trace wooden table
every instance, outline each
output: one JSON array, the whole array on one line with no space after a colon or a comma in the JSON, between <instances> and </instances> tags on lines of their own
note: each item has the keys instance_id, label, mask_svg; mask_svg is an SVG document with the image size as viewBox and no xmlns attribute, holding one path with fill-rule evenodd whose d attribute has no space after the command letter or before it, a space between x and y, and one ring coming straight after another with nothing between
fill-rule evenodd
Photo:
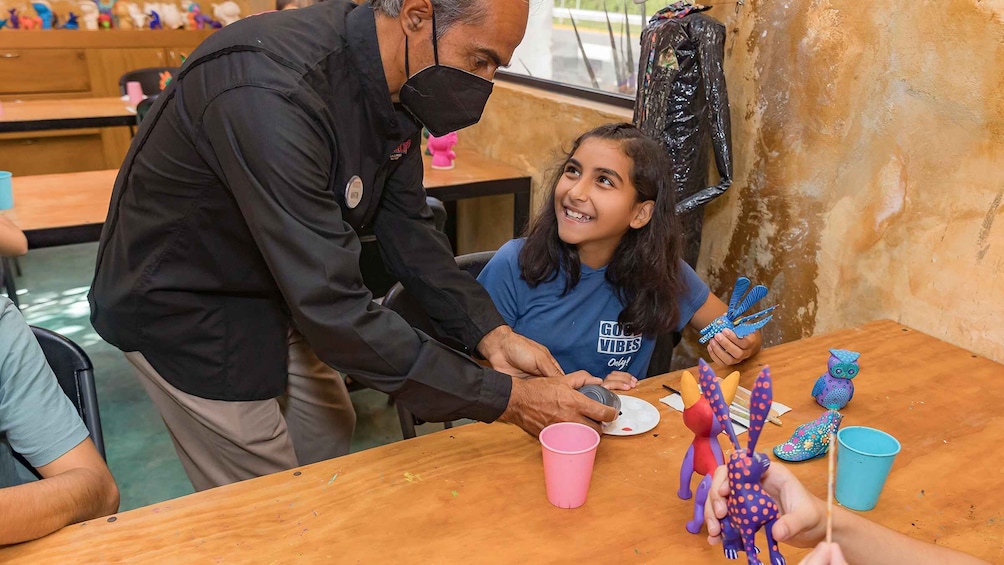
<instances>
[{"instance_id":1,"label":"wooden table","mask_svg":"<svg viewBox=\"0 0 1004 565\"><path fill-rule=\"evenodd\" d=\"M605 437L598 452L588 501L581 509L563 510L550 506L545 497L539 444L514 426L477 424L444 431L68 527L44 539L0 550L0 562L49 563L145 562L266 563L700 563L730 563L700 535L690 535L683 529L693 505L676 497L680 464L691 438L678 413L656 401L665 394L659 384L678 382L678 373L643 381L636 394L657 404L663 419L653 431L635 437ZM822 413L809 394L814 379L825 370L829 347L849 348L862 353L856 396L845 412L844 425L872 425L894 434L903 444L877 508L866 517L917 538L959 548L998 563L1004 549L1004 491L999 488L1004 470L1000 457L986 455L1004 440L1004 367L888 320L771 348L741 367L743 385L750 386L762 362L772 366L777 398L793 407L782 427L766 426L760 442L763 451L787 439L795 426ZM789 466L815 494L826 496L826 460ZM784 547L788 561L795 564L806 551Z\"/></svg>"},{"instance_id":2,"label":"wooden table","mask_svg":"<svg viewBox=\"0 0 1004 565\"><path fill-rule=\"evenodd\" d=\"M60 100L35 100L3 102L0 117L0 133L13 132L29 132L51 130L100 127L131 126L136 125L136 117L135 110L127 107L127 103L117 96L105 98L76 98Z\"/></svg>"},{"instance_id":3,"label":"wooden table","mask_svg":"<svg viewBox=\"0 0 1004 565\"><path fill-rule=\"evenodd\" d=\"M15 208L2 212L27 234L30 248L37 248L97 241L106 217L117 170L105 170L62 174L16 177L12 180ZM475 153L462 151L457 168L449 171L432 170L426 160L426 182L429 194L448 202L485 195L513 194L517 200L514 216L514 231L525 223L529 209L530 178L518 170Z\"/></svg>"},{"instance_id":4,"label":"wooden table","mask_svg":"<svg viewBox=\"0 0 1004 565\"><path fill-rule=\"evenodd\" d=\"M61 174L14 177L12 183L15 207L1 212L26 233L30 249L78 243L97 241L106 217L117 170L105 170Z\"/></svg>"},{"instance_id":5,"label":"wooden table","mask_svg":"<svg viewBox=\"0 0 1004 565\"><path fill-rule=\"evenodd\" d=\"M515 167L493 160L474 151L461 149L456 151L455 168L450 170L437 170L431 168L431 156L425 155L425 165L424 182L428 195L439 199L447 204L448 220L447 233L455 233L456 207L454 203L458 200L487 196L512 194L514 198L513 223L513 237L518 237L528 222L530 211L531 179L527 173ZM453 241L455 250L457 243Z\"/></svg>"}]
</instances>

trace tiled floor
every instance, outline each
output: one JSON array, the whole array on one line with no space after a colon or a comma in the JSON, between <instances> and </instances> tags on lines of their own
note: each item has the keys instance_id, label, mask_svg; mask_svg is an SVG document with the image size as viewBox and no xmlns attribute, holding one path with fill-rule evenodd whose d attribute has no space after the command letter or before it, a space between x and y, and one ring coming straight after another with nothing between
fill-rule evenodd
<instances>
[{"instance_id":1,"label":"tiled floor","mask_svg":"<svg viewBox=\"0 0 1004 565\"><path fill-rule=\"evenodd\" d=\"M119 485L121 493L121 510L127 510L191 493L192 488L175 453L170 437L156 410L121 353L101 340L90 325L87 293L92 277L97 244L84 244L32 251L20 261L24 273L17 280L22 309L29 323L62 333L82 346L90 357L95 368L101 416L109 465ZM387 396L369 389L352 393L358 419L352 450L357 451L399 440L401 436L395 407L387 405ZM419 434L442 429L439 424L427 424L419 429Z\"/></svg>"}]
</instances>

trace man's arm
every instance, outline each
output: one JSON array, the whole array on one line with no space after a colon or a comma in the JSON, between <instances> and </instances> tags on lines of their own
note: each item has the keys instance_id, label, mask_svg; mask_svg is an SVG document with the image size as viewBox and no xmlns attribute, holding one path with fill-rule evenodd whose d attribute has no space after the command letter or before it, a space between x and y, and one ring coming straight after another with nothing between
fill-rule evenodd
<instances>
[{"instance_id":1,"label":"man's arm","mask_svg":"<svg viewBox=\"0 0 1004 565\"><path fill-rule=\"evenodd\" d=\"M90 438L88 438L54 461L37 469L42 476L42 480L0 490L0 545L13 544L38 538L49 534L67 525L115 513L119 505L119 492L112 476Z\"/></svg>"},{"instance_id":2,"label":"man's arm","mask_svg":"<svg viewBox=\"0 0 1004 565\"><path fill-rule=\"evenodd\" d=\"M359 270L360 243L353 229L344 221L338 199L328 186L337 151L320 119L279 92L251 86L232 89L217 97L205 110L196 140L200 153L229 188L289 310L292 320L322 361L374 388L393 395L421 418L431 421L446 421L464 417L493 422L506 410L512 386L510 377L488 369L415 330L396 314L373 303Z\"/></svg>"},{"instance_id":3,"label":"man's arm","mask_svg":"<svg viewBox=\"0 0 1004 565\"><path fill-rule=\"evenodd\" d=\"M404 157L385 187L373 226L385 264L394 275L400 279L442 331L466 344L470 350L479 352L496 370L515 376L560 376L564 373L546 348L515 333L503 320L485 289L471 276L457 267L446 236L434 229L423 186L424 169L419 135L412 139L411 151Z\"/></svg>"}]
</instances>

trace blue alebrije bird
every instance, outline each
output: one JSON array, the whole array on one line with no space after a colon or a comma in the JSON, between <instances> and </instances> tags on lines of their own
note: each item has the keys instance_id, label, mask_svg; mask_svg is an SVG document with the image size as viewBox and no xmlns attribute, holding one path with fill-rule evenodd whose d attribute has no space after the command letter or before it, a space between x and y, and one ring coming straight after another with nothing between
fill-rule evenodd
<instances>
[{"instance_id":1,"label":"blue alebrije bird","mask_svg":"<svg viewBox=\"0 0 1004 565\"><path fill-rule=\"evenodd\" d=\"M706 343L719 333L725 329L731 329L737 337L741 339L753 333L768 323L773 318L770 314L777 306L772 306L753 314L741 317L741 315L767 295L768 291L767 287L763 285L755 285L747 295L751 282L747 277L739 277L732 293L726 314L718 317L700 331L699 343Z\"/></svg>"},{"instance_id":2,"label":"blue alebrije bird","mask_svg":"<svg viewBox=\"0 0 1004 565\"><path fill-rule=\"evenodd\" d=\"M858 361L860 354L852 351L837 349L831 349L828 361L828 373L823 375L818 378L812 390L812 395L820 406L838 411L847 405L853 397L854 391L852 380L858 375L859 369Z\"/></svg>"}]
</instances>

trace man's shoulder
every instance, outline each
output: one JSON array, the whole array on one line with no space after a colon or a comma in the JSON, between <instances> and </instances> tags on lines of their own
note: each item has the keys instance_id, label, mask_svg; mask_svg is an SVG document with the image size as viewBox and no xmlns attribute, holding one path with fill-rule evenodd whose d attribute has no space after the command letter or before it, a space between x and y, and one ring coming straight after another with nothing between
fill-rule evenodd
<instances>
[{"instance_id":1,"label":"man's shoulder","mask_svg":"<svg viewBox=\"0 0 1004 565\"><path fill-rule=\"evenodd\" d=\"M297 75L307 73L321 65L323 61L342 50L346 29L346 17L356 5L349 2L331 0L306 9L263 13L245 18L211 35L193 52L186 66L182 68L182 76L201 66L213 68L215 74L220 66L234 65L243 84L256 84L254 73L268 72L266 67L247 67L247 57L259 60L277 69L285 68Z\"/></svg>"}]
</instances>

